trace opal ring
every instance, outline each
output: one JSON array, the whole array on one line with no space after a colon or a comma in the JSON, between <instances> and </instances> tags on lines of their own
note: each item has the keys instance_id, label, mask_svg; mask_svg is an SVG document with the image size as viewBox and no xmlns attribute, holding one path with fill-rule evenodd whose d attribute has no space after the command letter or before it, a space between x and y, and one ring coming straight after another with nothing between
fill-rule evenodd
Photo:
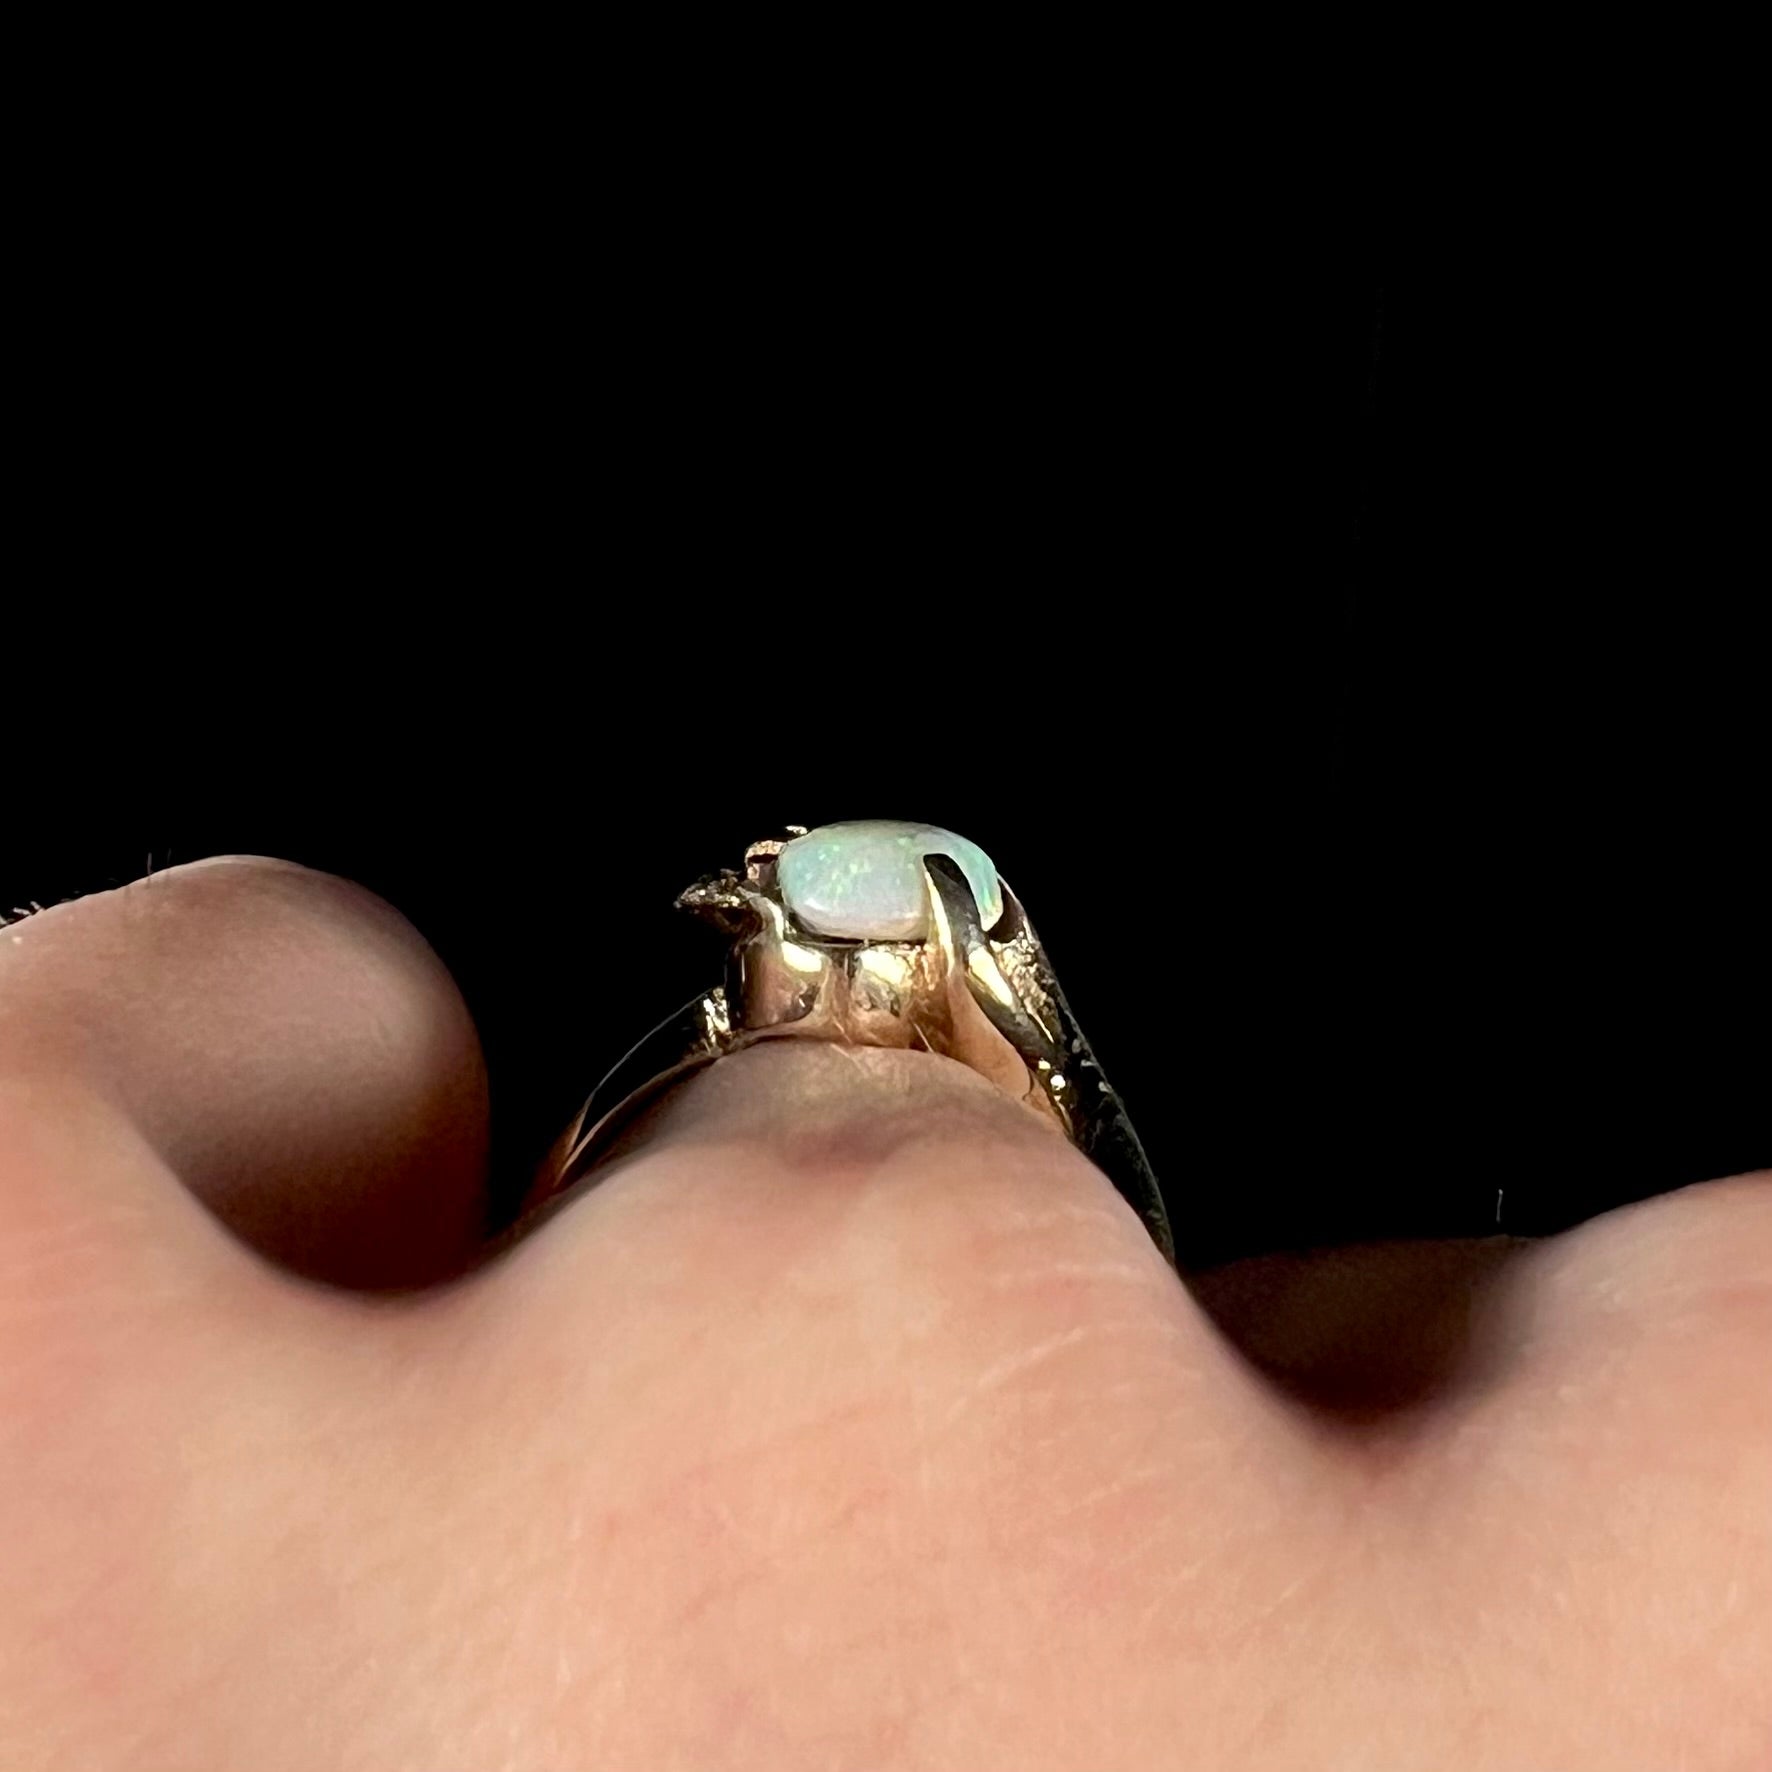
<instances>
[{"instance_id":1,"label":"opal ring","mask_svg":"<svg viewBox=\"0 0 1772 1772\"><path fill-rule=\"evenodd\" d=\"M852 1045L922 1049L959 1061L984 1076L1096 1163L1137 1213L1171 1264L1176 1254L1161 1192L1128 1117L1077 1027L1024 909L980 847L950 832L922 824L869 820L787 832L749 846L742 871L724 868L683 891L677 905L713 922L730 939L725 978L646 1036L599 1083L548 1159L527 1204L535 1206L586 1175L643 1107L700 1067L765 1039L800 1037Z\"/></svg>"}]
</instances>

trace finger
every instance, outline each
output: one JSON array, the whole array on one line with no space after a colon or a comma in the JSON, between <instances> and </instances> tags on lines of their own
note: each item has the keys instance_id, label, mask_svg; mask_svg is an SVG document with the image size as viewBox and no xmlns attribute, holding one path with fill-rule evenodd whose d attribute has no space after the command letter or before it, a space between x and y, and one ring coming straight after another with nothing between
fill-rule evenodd
<instances>
[{"instance_id":1,"label":"finger","mask_svg":"<svg viewBox=\"0 0 1772 1772\"><path fill-rule=\"evenodd\" d=\"M132 1646L104 1665L105 1697L154 1742L178 1740L186 1763L344 1763L479 1763L488 1752L529 1765L809 1765L857 1743L863 1764L1039 1765L1055 1732L1084 1730L1080 1765L1167 1765L1182 1707L1230 1708L1226 1679L1177 1680L1177 1654L1196 1625L1188 1594L1279 1595L1296 1574L1280 1530L1317 1506L1309 1486L1267 1483L1283 1423L1236 1416L1229 1399L1242 1380L1113 1186L1062 1140L971 1072L935 1057L784 1043L727 1060L675 1097L631 1158L492 1266L384 1309L331 1293L244 1329L250 1364L230 1336L207 1336L182 1375L153 1348L157 1398L134 1403L140 1441L128 1486L102 1445L140 1388L115 1377L63 1481L31 1490L26 1699L80 1689L91 1590L40 1598L81 1539L88 1494L121 1509L152 1472L151 1502L127 1521L156 1551L104 1580L100 1638ZM197 1723L165 1693L204 1693ZM252 1645L253 1679L237 1678L241 1642Z\"/></svg>"},{"instance_id":2,"label":"finger","mask_svg":"<svg viewBox=\"0 0 1772 1772\"><path fill-rule=\"evenodd\" d=\"M1687 1187L1607 1213L1530 1249L1507 1279L1490 1312L1515 1356L1516 1408L1550 1417L1572 1401L1642 1435L1644 1443L1677 1450L1695 1475L1710 1449L1748 1475L1737 1455L1754 1447L1753 1481L1772 1494L1772 1389L1763 1382L1767 1346L1772 1345L1772 1170ZM1772 1513L1763 1513L1765 1547L1772 1552Z\"/></svg>"},{"instance_id":3,"label":"finger","mask_svg":"<svg viewBox=\"0 0 1772 1772\"><path fill-rule=\"evenodd\" d=\"M472 1023L448 974L416 931L385 903L351 883L266 858L230 857L190 865L44 912L12 928L0 948L0 1231L90 1217L95 1202L138 1208L157 1236L201 1244L201 1231L182 1226L171 1176L234 1232L262 1253L310 1275L353 1285L418 1283L459 1264L478 1241L482 1218L487 1114L484 1072Z\"/></svg>"},{"instance_id":4,"label":"finger","mask_svg":"<svg viewBox=\"0 0 1772 1772\"><path fill-rule=\"evenodd\" d=\"M1066 1712L1173 1727L1178 1656L1197 1666L1188 1593L1280 1594L1295 1575L1296 1529L1331 1515L1330 1497L1299 1477L1292 1426L1215 1334L1105 1176L990 1084L943 1058L784 1040L725 1059L670 1099L639 1148L471 1283L422 1306L439 1343L468 1360L479 1432L461 1440L462 1386L445 1383L463 1493L509 1492L507 1556L517 1567L548 1567L547 1593L520 1622L512 1656L552 1658L551 1643L618 1644L623 1698L613 1707L588 1646L585 1678L561 1697L560 1727L616 1764L647 1752L623 1720L670 1717L675 1756L692 1765L724 1758L720 1720L749 1712L785 1655L796 1670L793 1715L829 1724L935 1707L968 1731L955 1763L1041 1764L1041 1732ZM784 1628L819 1648L805 1657L782 1640Z\"/></svg>"},{"instance_id":5,"label":"finger","mask_svg":"<svg viewBox=\"0 0 1772 1772\"><path fill-rule=\"evenodd\" d=\"M1500 1236L1351 1245L1246 1257L1192 1276L1194 1292L1221 1331L1265 1377L1311 1412L1319 1428L1349 1443L1381 1431L1386 1419L1427 1407L1441 1407L1495 1377L1496 1349L1477 1334L1473 1301L1492 1290L1527 1246L1523 1239Z\"/></svg>"}]
</instances>

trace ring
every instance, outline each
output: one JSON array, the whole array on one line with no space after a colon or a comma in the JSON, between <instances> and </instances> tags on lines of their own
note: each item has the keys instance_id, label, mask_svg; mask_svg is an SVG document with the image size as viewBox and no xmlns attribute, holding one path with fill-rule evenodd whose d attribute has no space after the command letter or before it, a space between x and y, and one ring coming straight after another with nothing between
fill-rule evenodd
<instances>
[{"instance_id":1,"label":"ring","mask_svg":"<svg viewBox=\"0 0 1772 1772\"><path fill-rule=\"evenodd\" d=\"M963 1063L989 1080L1096 1163L1135 1211L1172 1266L1176 1255L1161 1190L1130 1121L1077 1025L1021 903L977 844L934 826L894 821L856 821L810 830L796 826L747 848L742 870L721 869L684 890L676 905L713 922L730 940L724 982L699 995L637 1043L598 1084L544 1164L525 1209L536 1207L585 1176L640 1111L673 1085L718 1059L768 1039L799 1037L851 1045L925 1050Z\"/></svg>"}]
</instances>

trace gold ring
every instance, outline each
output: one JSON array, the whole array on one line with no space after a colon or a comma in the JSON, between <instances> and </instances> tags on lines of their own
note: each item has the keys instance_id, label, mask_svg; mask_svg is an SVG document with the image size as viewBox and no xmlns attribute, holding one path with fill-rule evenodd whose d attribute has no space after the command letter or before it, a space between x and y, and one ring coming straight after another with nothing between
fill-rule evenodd
<instances>
[{"instance_id":1,"label":"gold ring","mask_svg":"<svg viewBox=\"0 0 1772 1772\"><path fill-rule=\"evenodd\" d=\"M808 830L798 826L748 847L742 871L723 868L683 891L677 905L713 922L730 938L725 978L645 1036L598 1084L545 1163L526 1207L534 1208L586 1175L641 1109L694 1071L764 1039L800 1037L852 1045L923 1049L963 1063L995 1084L1096 1163L1135 1211L1172 1265L1176 1254L1161 1191L1127 1114L1080 1032L1021 903L976 844L935 826L865 820Z\"/></svg>"}]
</instances>

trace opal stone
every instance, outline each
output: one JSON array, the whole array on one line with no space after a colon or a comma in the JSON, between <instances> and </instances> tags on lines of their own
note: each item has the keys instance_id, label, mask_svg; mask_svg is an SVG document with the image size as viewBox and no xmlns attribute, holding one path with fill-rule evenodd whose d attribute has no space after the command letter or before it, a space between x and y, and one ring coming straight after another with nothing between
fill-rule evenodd
<instances>
[{"instance_id":1,"label":"opal stone","mask_svg":"<svg viewBox=\"0 0 1772 1772\"><path fill-rule=\"evenodd\" d=\"M996 869L980 847L951 832L921 823L876 820L844 822L821 827L786 844L777 859L777 880L784 903L804 930L831 936L880 941L921 940L929 935L929 918L921 858L932 853L951 857L971 886L983 928L990 929L1002 916L1003 902Z\"/></svg>"}]
</instances>

